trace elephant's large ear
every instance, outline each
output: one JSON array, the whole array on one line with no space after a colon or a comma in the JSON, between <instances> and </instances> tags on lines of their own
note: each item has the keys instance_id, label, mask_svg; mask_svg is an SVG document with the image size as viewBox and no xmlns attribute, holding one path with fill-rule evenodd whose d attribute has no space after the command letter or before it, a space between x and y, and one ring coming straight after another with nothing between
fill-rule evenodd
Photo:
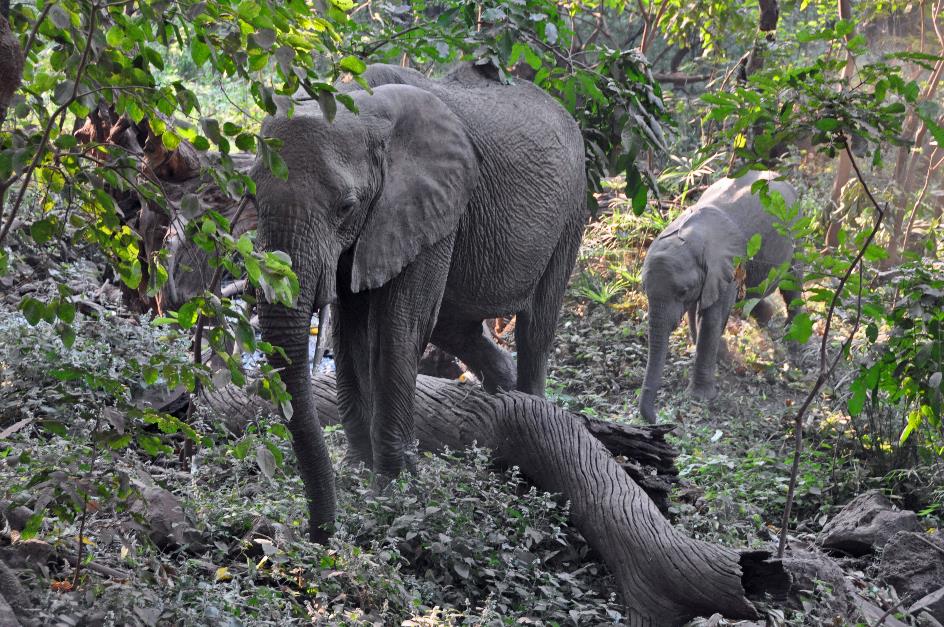
<instances>
[{"instance_id":1,"label":"elephant's large ear","mask_svg":"<svg viewBox=\"0 0 944 627\"><path fill-rule=\"evenodd\" d=\"M447 108L443 102L427 91L407 85L388 85L375 88L374 95L358 98L363 113L383 118L390 123L383 125L382 188L358 237L354 252L351 290L356 292L381 286L392 279L424 249L455 232L468 203L472 188L478 177L477 155L459 118Z\"/></svg>"},{"instance_id":2,"label":"elephant's large ear","mask_svg":"<svg viewBox=\"0 0 944 627\"><path fill-rule=\"evenodd\" d=\"M679 235L688 243L701 248L699 259L705 274L705 278L698 306L700 311L704 311L716 303L721 296L730 288L735 279L734 258L745 254L745 241L740 228L728 216L724 211L712 206L702 207L680 230Z\"/></svg>"}]
</instances>

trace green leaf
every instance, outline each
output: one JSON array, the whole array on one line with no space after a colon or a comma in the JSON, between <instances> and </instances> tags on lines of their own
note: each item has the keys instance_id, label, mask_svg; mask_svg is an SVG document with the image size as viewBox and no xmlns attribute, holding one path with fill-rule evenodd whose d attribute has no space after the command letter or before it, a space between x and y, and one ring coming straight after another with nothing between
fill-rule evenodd
<instances>
[{"instance_id":1,"label":"green leaf","mask_svg":"<svg viewBox=\"0 0 944 627\"><path fill-rule=\"evenodd\" d=\"M640 183L634 193L632 199L632 207L634 214L641 215L645 208L648 194L648 189L644 184Z\"/></svg>"},{"instance_id":2,"label":"green leaf","mask_svg":"<svg viewBox=\"0 0 944 627\"><path fill-rule=\"evenodd\" d=\"M939 148L944 148L944 127L937 124L933 117L922 112L919 112L919 116L926 126L929 132L935 140Z\"/></svg>"},{"instance_id":3,"label":"green leaf","mask_svg":"<svg viewBox=\"0 0 944 627\"><path fill-rule=\"evenodd\" d=\"M64 134L57 137L54 143L56 147L65 150L71 149L77 145L77 138L72 135Z\"/></svg>"},{"instance_id":4,"label":"green leaf","mask_svg":"<svg viewBox=\"0 0 944 627\"><path fill-rule=\"evenodd\" d=\"M834 118L822 118L814 121L814 126L819 130L824 132L828 132L833 131L838 128L840 124L838 120Z\"/></svg>"},{"instance_id":5,"label":"green leaf","mask_svg":"<svg viewBox=\"0 0 944 627\"><path fill-rule=\"evenodd\" d=\"M177 311L177 322L181 328L186 329L193 327L197 320L202 299L194 299L183 304Z\"/></svg>"},{"instance_id":6,"label":"green leaf","mask_svg":"<svg viewBox=\"0 0 944 627\"><path fill-rule=\"evenodd\" d=\"M353 99L349 94L343 93L339 93L335 95L335 99L340 102L350 111L355 114L359 113L359 109Z\"/></svg>"},{"instance_id":7,"label":"green leaf","mask_svg":"<svg viewBox=\"0 0 944 627\"><path fill-rule=\"evenodd\" d=\"M144 382L148 385L152 385L157 382L159 373L156 367L150 366L145 366L142 370L142 375Z\"/></svg>"},{"instance_id":8,"label":"green leaf","mask_svg":"<svg viewBox=\"0 0 944 627\"><path fill-rule=\"evenodd\" d=\"M288 166L279 154L273 151L268 151L266 161L268 166L273 175L283 180L287 180L289 173Z\"/></svg>"},{"instance_id":9,"label":"green leaf","mask_svg":"<svg viewBox=\"0 0 944 627\"><path fill-rule=\"evenodd\" d=\"M127 287L135 290L140 285L142 274L141 265L139 260L136 258L128 263L122 263L118 265L118 271L121 278Z\"/></svg>"},{"instance_id":10,"label":"green leaf","mask_svg":"<svg viewBox=\"0 0 944 627\"><path fill-rule=\"evenodd\" d=\"M880 261L888 257L887 251L882 247L873 243L871 243L865 250L863 257L866 261L873 262Z\"/></svg>"},{"instance_id":11,"label":"green leaf","mask_svg":"<svg viewBox=\"0 0 944 627\"><path fill-rule=\"evenodd\" d=\"M160 438L156 436L142 433L137 436L137 441L140 447L149 455L154 457L163 452L172 452L172 449L163 444Z\"/></svg>"},{"instance_id":12,"label":"green leaf","mask_svg":"<svg viewBox=\"0 0 944 627\"><path fill-rule=\"evenodd\" d=\"M58 334L65 347L70 348L73 346L76 339L76 333L74 329L71 325L63 324L57 330Z\"/></svg>"},{"instance_id":13,"label":"green leaf","mask_svg":"<svg viewBox=\"0 0 944 627\"><path fill-rule=\"evenodd\" d=\"M242 19L250 22L260 14L261 8L258 3L253 0L244 0L237 6L237 13Z\"/></svg>"},{"instance_id":14,"label":"green leaf","mask_svg":"<svg viewBox=\"0 0 944 627\"><path fill-rule=\"evenodd\" d=\"M244 257L244 263L249 279L254 285L258 285L260 279L262 275L262 271L258 262L255 258L249 257Z\"/></svg>"},{"instance_id":15,"label":"green leaf","mask_svg":"<svg viewBox=\"0 0 944 627\"><path fill-rule=\"evenodd\" d=\"M858 416L863 410L867 396L866 393L866 388L863 381L861 379L857 379L851 384L850 389L852 393L847 403L847 409L851 416Z\"/></svg>"},{"instance_id":16,"label":"green leaf","mask_svg":"<svg viewBox=\"0 0 944 627\"><path fill-rule=\"evenodd\" d=\"M122 47L125 38L123 30L118 25L112 25L106 33L106 43L112 47Z\"/></svg>"},{"instance_id":17,"label":"green leaf","mask_svg":"<svg viewBox=\"0 0 944 627\"><path fill-rule=\"evenodd\" d=\"M244 133L237 136L235 142L236 146L241 150L248 152L254 151L256 144L254 135L248 133Z\"/></svg>"},{"instance_id":18,"label":"green leaf","mask_svg":"<svg viewBox=\"0 0 944 627\"><path fill-rule=\"evenodd\" d=\"M74 381L80 379L84 376L84 371L78 368L71 366L65 366L67 367L57 368L52 370L48 373L59 381Z\"/></svg>"},{"instance_id":19,"label":"green leaf","mask_svg":"<svg viewBox=\"0 0 944 627\"><path fill-rule=\"evenodd\" d=\"M760 233L756 233L748 240L746 250L746 255L747 259L752 259L759 251L761 247L762 237Z\"/></svg>"},{"instance_id":20,"label":"green leaf","mask_svg":"<svg viewBox=\"0 0 944 627\"><path fill-rule=\"evenodd\" d=\"M161 138L163 144L168 150L172 151L176 149L179 145L181 141L180 137L170 131L167 131L162 134Z\"/></svg>"},{"instance_id":21,"label":"green leaf","mask_svg":"<svg viewBox=\"0 0 944 627\"><path fill-rule=\"evenodd\" d=\"M343 69L353 74L360 75L366 70L366 64L359 58L352 56L347 56L340 61L339 66Z\"/></svg>"},{"instance_id":22,"label":"green leaf","mask_svg":"<svg viewBox=\"0 0 944 627\"><path fill-rule=\"evenodd\" d=\"M30 227L30 235L37 244L43 244L50 240L55 232L55 218L50 217L34 222Z\"/></svg>"},{"instance_id":23,"label":"green leaf","mask_svg":"<svg viewBox=\"0 0 944 627\"><path fill-rule=\"evenodd\" d=\"M337 104L333 93L325 90L320 90L318 93L318 103L325 118L329 123L333 121L335 117L337 109Z\"/></svg>"},{"instance_id":24,"label":"green leaf","mask_svg":"<svg viewBox=\"0 0 944 627\"><path fill-rule=\"evenodd\" d=\"M805 344L812 335L812 320L808 312L801 312L794 318L788 331L785 336L785 339L795 341L801 344Z\"/></svg>"},{"instance_id":25,"label":"green leaf","mask_svg":"<svg viewBox=\"0 0 944 627\"><path fill-rule=\"evenodd\" d=\"M911 412L908 419L908 423L904 428L900 436L899 442L899 446L904 445L913 431L921 424L922 420L920 414L917 412Z\"/></svg>"},{"instance_id":26,"label":"green leaf","mask_svg":"<svg viewBox=\"0 0 944 627\"><path fill-rule=\"evenodd\" d=\"M60 301L57 306L57 317L64 322L70 325L74 320L76 312L75 306L71 302L65 301Z\"/></svg>"},{"instance_id":27,"label":"green leaf","mask_svg":"<svg viewBox=\"0 0 944 627\"><path fill-rule=\"evenodd\" d=\"M20 541L26 541L35 538L42 526L44 518L43 511L40 511L30 516L20 534Z\"/></svg>"},{"instance_id":28,"label":"green leaf","mask_svg":"<svg viewBox=\"0 0 944 627\"><path fill-rule=\"evenodd\" d=\"M210 48L196 37L191 38L190 46L191 58L198 67L204 65L211 55L211 51Z\"/></svg>"},{"instance_id":29,"label":"green leaf","mask_svg":"<svg viewBox=\"0 0 944 627\"><path fill-rule=\"evenodd\" d=\"M32 326L37 325L44 315L45 309L46 309L45 304L31 297L25 297L20 304L20 308L28 323Z\"/></svg>"}]
</instances>

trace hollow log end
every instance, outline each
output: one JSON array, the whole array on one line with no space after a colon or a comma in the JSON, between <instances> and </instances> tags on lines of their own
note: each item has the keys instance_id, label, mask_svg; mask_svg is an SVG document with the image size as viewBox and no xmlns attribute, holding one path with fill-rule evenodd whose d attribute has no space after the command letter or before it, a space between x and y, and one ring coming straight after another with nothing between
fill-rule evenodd
<instances>
[{"instance_id":1,"label":"hollow log end","mask_svg":"<svg viewBox=\"0 0 944 627\"><path fill-rule=\"evenodd\" d=\"M786 601L791 587L792 578L784 568L782 561L772 557L768 551L743 551L740 555L740 564L742 572L742 583L747 599L754 601L765 600Z\"/></svg>"}]
</instances>

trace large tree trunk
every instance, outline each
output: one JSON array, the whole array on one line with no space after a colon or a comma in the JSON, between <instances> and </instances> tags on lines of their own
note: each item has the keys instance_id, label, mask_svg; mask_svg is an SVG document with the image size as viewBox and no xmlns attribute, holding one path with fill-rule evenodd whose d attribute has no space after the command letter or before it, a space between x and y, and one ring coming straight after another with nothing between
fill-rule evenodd
<instances>
[{"instance_id":1,"label":"large tree trunk","mask_svg":"<svg viewBox=\"0 0 944 627\"><path fill-rule=\"evenodd\" d=\"M6 112L21 81L24 61L18 38L11 29L8 21L9 9L9 1L2 1L0 5L0 125L5 120Z\"/></svg>"},{"instance_id":2,"label":"large tree trunk","mask_svg":"<svg viewBox=\"0 0 944 627\"><path fill-rule=\"evenodd\" d=\"M852 166L848 153L844 150L840 152L830 198L830 212L835 213L839 208L843 188L851 176ZM835 248L839 242L838 235L843 226L842 219L831 219L827 225L826 238L827 249ZM851 0L838 0L838 15L840 20L851 21L852 17ZM855 72L855 58L851 51L847 51L846 63L842 75L843 80L849 80ZM852 38L852 32L845 37L847 42Z\"/></svg>"},{"instance_id":3,"label":"large tree trunk","mask_svg":"<svg viewBox=\"0 0 944 627\"><path fill-rule=\"evenodd\" d=\"M693 617L718 613L733 619L757 616L748 598L761 599L766 593L784 597L791 581L779 561L769 560L767 552L740 552L696 540L673 528L658 510L668 505L668 490L675 475L673 450L663 439L671 426L636 428L575 415L537 397L516 392L494 396L477 387L421 375L417 379L415 414L416 433L422 450L464 449L474 443L493 450L498 465L515 466L538 488L560 494L571 503L571 519L592 546L599 552L616 578L632 625L679 625ZM311 384L319 421L324 425L338 423L334 375L321 373ZM264 401L247 399L239 389L228 385L226 394L210 394L205 400L217 413L231 418L241 412L252 414Z\"/></svg>"},{"instance_id":4,"label":"large tree trunk","mask_svg":"<svg viewBox=\"0 0 944 627\"><path fill-rule=\"evenodd\" d=\"M737 551L693 539L672 527L655 505L588 428L589 420L568 412L540 398L518 392L491 396L480 389L451 381L420 376L417 381L415 426L423 450L463 449L475 442L494 451L498 464L518 466L523 474L540 489L560 494L571 503L571 518L577 528L601 555L617 580L631 625L679 625L696 616L718 613L731 618L755 618L756 610L746 596L745 587L753 588L760 563L768 570L761 577L769 582L769 568L781 574L779 562L767 562L755 553L741 555ZM312 384L319 415L326 421L337 413L333 375L319 375ZM647 444L640 442L639 456L644 457ZM786 574L772 580L787 581Z\"/></svg>"}]
</instances>

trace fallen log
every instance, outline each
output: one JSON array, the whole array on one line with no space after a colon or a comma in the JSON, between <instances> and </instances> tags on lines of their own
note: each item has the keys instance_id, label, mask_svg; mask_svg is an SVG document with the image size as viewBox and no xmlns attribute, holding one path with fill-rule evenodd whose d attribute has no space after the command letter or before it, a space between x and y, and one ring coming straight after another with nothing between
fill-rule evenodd
<instances>
[{"instance_id":1,"label":"fallen log","mask_svg":"<svg viewBox=\"0 0 944 627\"><path fill-rule=\"evenodd\" d=\"M665 441L665 435L673 429L672 425L658 425L639 427L571 414L572 418L603 444L615 461L646 493L664 515L668 513L672 485L677 481L677 471L674 462L678 452ZM220 388L202 390L197 402L221 418L225 427L235 435L241 435L246 425L258 415L274 412L269 403L257 396L250 397L243 389L233 385L227 385ZM333 374L321 374L312 382L322 426L340 424L335 398L335 380ZM439 385L435 381L446 381L447 389L455 388L464 392L483 393L475 387L420 374L418 378L418 390L428 390L428 394L434 394ZM466 449L473 441L458 440L450 444L434 437L424 438L418 426L420 450L438 452L445 446L457 449Z\"/></svg>"},{"instance_id":2,"label":"fallen log","mask_svg":"<svg viewBox=\"0 0 944 627\"><path fill-rule=\"evenodd\" d=\"M590 544L600 553L616 579L632 625L676 625L697 617L719 613L730 618L755 618L756 610L746 597L741 555L737 551L691 538L673 527L595 435L607 433L590 419L573 414L542 399L518 392L490 396L479 388L441 379L420 376L417 381L415 427L422 450L463 449L474 443L492 450L499 464L518 467L524 476L541 489L560 494L571 502L571 519ZM324 373L313 381L316 404L324 423L337 419L334 377ZM635 453L648 460L661 459L661 447L654 444L662 437L638 438L638 431L626 441L632 441ZM745 554L755 562L757 553Z\"/></svg>"},{"instance_id":3,"label":"fallen log","mask_svg":"<svg viewBox=\"0 0 944 627\"><path fill-rule=\"evenodd\" d=\"M767 593L783 596L791 581L778 560L770 560L768 552L743 552L697 540L672 527L645 490L668 502L668 486L674 474L674 452L664 439L667 427L639 428L577 416L545 400L517 392L491 396L478 387L421 375L417 379L415 426L421 450L464 450L474 443L492 450L499 466L515 466L538 488L561 495L570 502L571 520L604 560L616 579L631 625L677 625L696 617L718 613L730 618L754 618L758 615L750 599L763 599ZM203 397L210 409L228 418L271 410L261 401L250 401L241 390L227 386L225 392ZM320 420L325 425L339 422L333 374L322 373L313 380L313 390ZM664 482L662 489L644 488L633 479L641 474ZM613 451L634 463L620 464Z\"/></svg>"}]
</instances>

